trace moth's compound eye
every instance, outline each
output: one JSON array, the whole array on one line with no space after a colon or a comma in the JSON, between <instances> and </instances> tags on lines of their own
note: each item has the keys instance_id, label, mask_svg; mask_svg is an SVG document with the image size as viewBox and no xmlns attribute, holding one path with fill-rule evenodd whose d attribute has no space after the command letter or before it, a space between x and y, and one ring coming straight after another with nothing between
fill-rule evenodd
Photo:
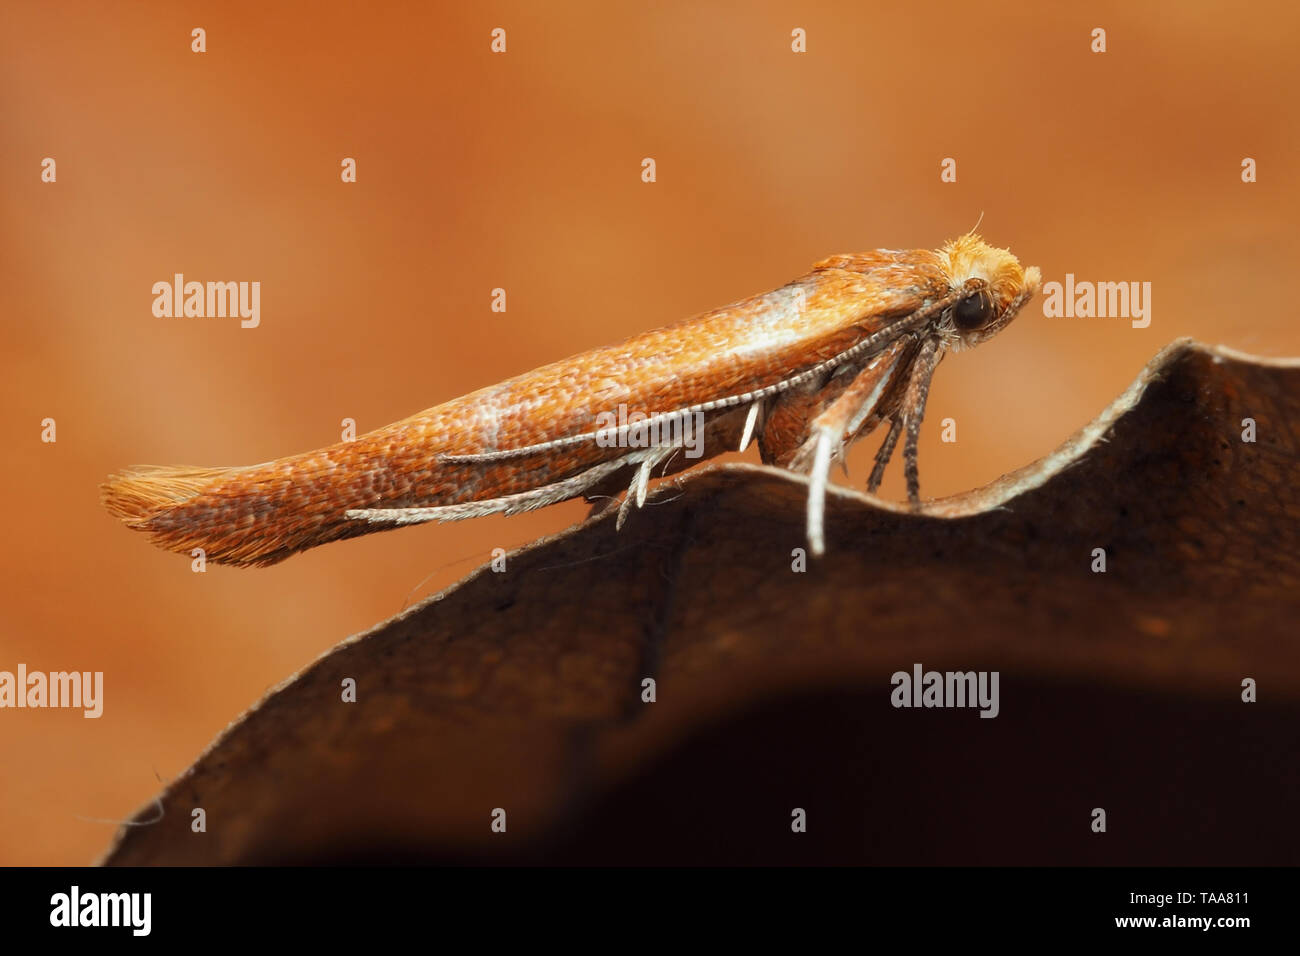
<instances>
[{"instance_id":1,"label":"moth's compound eye","mask_svg":"<svg viewBox=\"0 0 1300 956\"><path fill-rule=\"evenodd\" d=\"M981 328L990 322L995 316L996 312L992 298L986 290L981 290L959 301L953 308L953 318L957 327L965 331L973 331Z\"/></svg>"}]
</instances>

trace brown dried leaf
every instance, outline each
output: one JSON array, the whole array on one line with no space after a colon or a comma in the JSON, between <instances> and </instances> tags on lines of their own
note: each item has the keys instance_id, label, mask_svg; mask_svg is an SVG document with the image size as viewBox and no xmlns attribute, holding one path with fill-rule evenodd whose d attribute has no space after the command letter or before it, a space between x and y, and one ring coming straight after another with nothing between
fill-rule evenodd
<instances>
[{"instance_id":1,"label":"brown dried leaf","mask_svg":"<svg viewBox=\"0 0 1300 956\"><path fill-rule=\"evenodd\" d=\"M246 713L161 797L167 814L158 825L123 829L107 864L200 864L379 861L1046 863L1294 863L1300 853L1293 812L1299 790L1294 749L1300 709L1300 493L1300 362L1268 362L1182 340L1165 349L1107 411L1049 457L974 492L932 503L921 513L836 487L827 505L828 556L792 574L792 552L804 546L805 480L780 470L741 465L700 469L662 487L620 533L608 514L510 555L507 574L482 569L442 594L326 654ZM934 670L999 670L1001 715L988 721L971 710L891 708L891 674L917 663ZM1258 680L1260 703L1241 703L1241 681ZM1107 808L1108 833L1090 832L1092 808ZM191 808L206 809L208 832L190 833ZM359 703L340 702L341 681L356 678ZM790 832L794 807L808 811L808 833ZM507 810L507 833L490 831L492 809ZM642 679L655 678L658 702L642 703ZM1093 548L1106 549L1107 573L1091 572ZM1242 442L1242 419L1257 421L1258 442Z\"/></svg>"}]
</instances>

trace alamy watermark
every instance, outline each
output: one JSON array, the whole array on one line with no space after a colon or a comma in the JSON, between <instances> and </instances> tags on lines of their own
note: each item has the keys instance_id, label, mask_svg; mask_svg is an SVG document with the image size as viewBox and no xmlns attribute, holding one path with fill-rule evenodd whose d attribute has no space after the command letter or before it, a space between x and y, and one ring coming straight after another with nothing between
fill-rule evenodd
<instances>
[{"instance_id":1,"label":"alamy watermark","mask_svg":"<svg viewBox=\"0 0 1300 956\"><path fill-rule=\"evenodd\" d=\"M890 703L896 708L980 708L980 718L995 718L1000 711L999 694L999 671L979 671L953 672L923 671L921 663L915 663L911 672L899 671L890 676L893 687Z\"/></svg>"},{"instance_id":2,"label":"alamy watermark","mask_svg":"<svg viewBox=\"0 0 1300 956\"><path fill-rule=\"evenodd\" d=\"M148 936L151 931L151 912L152 894L148 892L97 893L81 891L79 885L71 885L69 893L57 893L51 896L50 925L56 927L117 927L130 928L134 936Z\"/></svg>"},{"instance_id":3,"label":"alamy watermark","mask_svg":"<svg viewBox=\"0 0 1300 956\"><path fill-rule=\"evenodd\" d=\"M28 671L25 663L20 663L16 672L0 671L0 708L81 708L85 718L99 718L103 711L103 672L56 672Z\"/></svg>"},{"instance_id":4,"label":"alamy watermark","mask_svg":"<svg viewBox=\"0 0 1300 956\"><path fill-rule=\"evenodd\" d=\"M214 318L239 317L242 328L256 328L260 323L260 281L242 281L210 282L185 281L183 273L176 273L171 282L165 280L154 283L151 291L155 297L152 308L153 315L160 318Z\"/></svg>"},{"instance_id":5,"label":"alamy watermark","mask_svg":"<svg viewBox=\"0 0 1300 956\"><path fill-rule=\"evenodd\" d=\"M704 455L705 415L701 412L646 413L638 411L629 412L626 404L621 403L615 411L600 412L596 417L595 443L601 447L654 448L684 448L686 458L699 458Z\"/></svg>"},{"instance_id":6,"label":"alamy watermark","mask_svg":"<svg viewBox=\"0 0 1300 956\"><path fill-rule=\"evenodd\" d=\"M1076 281L1074 273L1066 273L1065 282L1045 282L1042 288L1044 316L1050 318L1066 317L1073 318L1129 318L1133 328L1147 328L1151 322L1151 282L1095 282L1084 280Z\"/></svg>"}]
</instances>

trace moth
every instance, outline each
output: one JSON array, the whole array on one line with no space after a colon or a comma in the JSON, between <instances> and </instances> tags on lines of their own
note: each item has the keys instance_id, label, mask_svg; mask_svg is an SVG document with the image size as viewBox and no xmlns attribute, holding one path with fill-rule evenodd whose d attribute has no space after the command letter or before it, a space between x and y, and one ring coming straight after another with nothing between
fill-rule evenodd
<instances>
[{"instance_id":1,"label":"moth","mask_svg":"<svg viewBox=\"0 0 1300 956\"><path fill-rule=\"evenodd\" d=\"M644 505L649 479L696 463L684 454L683 429L669 442L637 440L675 422L696 421L700 459L757 442L763 462L808 474L806 535L813 554L825 553L824 504L830 469L853 441L889 423L866 487L874 494L899 440L903 440L908 499L919 505L917 445L931 379L943 356L982 344L1007 326L1040 286L1041 273L971 232L935 250L882 250L824 258L807 274L776 289L609 346L597 348L465 395L346 442L256 465L232 467L140 466L110 477L100 490L106 510L166 549L187 554L200 547L211 562L263 567L324 543L418 522L457 520L495 513L516 514L582 495L592 500L625 490L616 522L620 528L632 508Z\"/></svg>"}]
</instances>

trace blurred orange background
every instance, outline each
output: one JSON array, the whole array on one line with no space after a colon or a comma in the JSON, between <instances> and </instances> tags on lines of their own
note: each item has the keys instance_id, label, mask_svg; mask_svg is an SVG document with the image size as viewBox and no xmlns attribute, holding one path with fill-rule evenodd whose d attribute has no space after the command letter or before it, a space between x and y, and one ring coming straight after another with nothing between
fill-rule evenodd
<instances>
[{"instance_id":1,"label":"blurred orange background","mask_svg":"<svg viewBox=\"0 0 1300 956\"><path fill-rule=\"evenodd\" d=\"M104 671L105 713L96 721L67 710L0 710L0 864L78 864L96 859L124 819L185 768L224 727L266 691L336 643L459 579L490 556L581 520L587 506L573 501L532 515L408 529L324 547L270 569L190 571L189 559L156 550L99 508L97 487L108 473L136 463L249 464L336 442L347 416L365 431L530 368L781 285L830 253L935 246L973 226L1052 280L1151 281L1153 322L1143 330L1122 319L1047 319L1038 300L992 344L944 362L931 395L920 455L923 494L964 492L1047 453L1116 397L1160 348L1182 335L1271 356L1300 355L1300 329L1284 293L1296 265L1295 5L1087 3L1073 10L1027 4L681 3L380 4L6 3L0 33L0 148L4 546L0 556L0 669ZM247 331L232 319L156 319L150 286L179 272L195 280L261 281L262 325ZM859 444L850 462L854 485L863 486L878 437ZM902 497L901 464L895 461L883 493ZM956 418L958 442L940 443L938 421ZM493 287L507 289L508 312L489 311ZM358 183L339 181L344 157L357 159ZM1242 158L1258 161L1258 183L1242 184ZM944 157L957 159L957 183L939 181ZM43 418L57 420L57 444L40 441ZM40 182L43 158L57 160L57 183ZM494 27L506 29L507 53L489 51ZM1107 30L1107 53L1090 52L1094 27ZM642 158L656 159L658 182L641 182ZM207 52L191 53L192 28L206 29ZM807 30L807 53L791 52L793 28Z\"/></svg>"}]
</instances>

